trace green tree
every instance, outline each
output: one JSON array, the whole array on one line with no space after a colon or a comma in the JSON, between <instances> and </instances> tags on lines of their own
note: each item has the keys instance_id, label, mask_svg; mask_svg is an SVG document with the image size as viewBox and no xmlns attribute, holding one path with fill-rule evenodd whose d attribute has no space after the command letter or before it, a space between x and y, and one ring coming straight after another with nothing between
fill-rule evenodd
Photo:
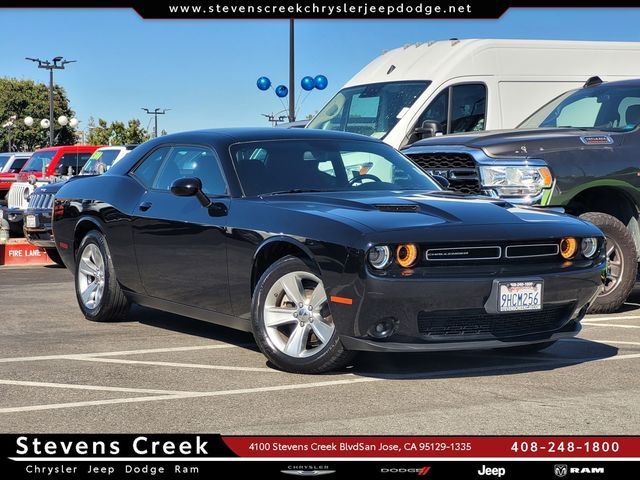
<instances>
[{"instance_id":1,"label":"green tree","mask_svg":"<svg viewBox=\"0 0 640 480\"><path fill-rule=\"evenodd\" d=\"M133 144L137 144L142 143L150 139L150 134L145 129L141 127L141 121L138 119L132 119L128 121L128 125L125 134L126 143Z\"/></svg>"},{"instance_id":2,"label":"green tree","mask_svg":"<svg viewBox=\"0 0 640 480\"><path fill-rule=\"evenodd\" d=\"M111 129L106 120L98 118L98 124L96 125L93 117L89 117L88 126L89 131L87 139L87 143L91 145L105 145L109 144L109 139L112 133Z\"/></svg>"},{"instance_id":3,"label":"green tree","mask_svg":"<svg viewBox=\"0 0 640 480\"><path fill-rule=\"evenodd\" d=\"M13 150L28 151L49 145L49 130L40 128L40 120L49 118L49 109L48 88L45 84L27 80L0 77L0 125L5 124L13 115L17 116L12 129L0 128L0 151L8 151L10 133ZM57 123L57 118L62 115L72 118L74 114L69 105L69 101L65 91L61 86L54 85L54 109L55 145L76 144L75 130L71 126L60 127ZM33 126L27 127L24 123L24 118L29 116L34 119Z\"/></svg>"},{"instance_id":4,"label":"green tree","mask_svg":"<svg viewBox=\"0 0 640 480\"><path fill-rule=\"evenodd\" d=\"M87 143L94 145L113 145L136 144L146 142L150 137L149 133L142 127L139 119L130 119L126 125L120 121L114 121L109 124L103 119L98 118L98 123L96 126L94 118L90 118L88 124L89 132Z\"/></svg>"}]
</instances>

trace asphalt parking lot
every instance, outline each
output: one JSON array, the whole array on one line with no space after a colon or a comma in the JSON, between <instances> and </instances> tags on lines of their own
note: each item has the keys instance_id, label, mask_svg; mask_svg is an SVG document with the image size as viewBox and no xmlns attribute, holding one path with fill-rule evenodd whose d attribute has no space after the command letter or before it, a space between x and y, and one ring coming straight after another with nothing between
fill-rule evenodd
<instances>
[{"instance_id":1,"label":"asphalt parking lot","mask_svg":"<svg viewBox=\"0 0 640 480\"><path fill-rule=\"evenodd\" d=\"M98 324L85 321L77 306L70 272L58 267L0 267L0 423L2 432L218 432L230 434L640 434L640 288L636 290L621 313L587 317L579 339L565 340L538 354L515 356L497 351L436 354L361 354L351 368L331 375L308 376L288 374L271 369L248 334L152 310L134 308L130 321L113 324Z\"/></svg>"}]
</instances>

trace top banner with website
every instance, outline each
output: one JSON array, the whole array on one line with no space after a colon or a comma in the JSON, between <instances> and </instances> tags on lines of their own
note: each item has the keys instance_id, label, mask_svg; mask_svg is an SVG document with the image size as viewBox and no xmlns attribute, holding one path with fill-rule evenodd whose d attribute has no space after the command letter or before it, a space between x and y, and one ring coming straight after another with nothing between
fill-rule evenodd
<instances>
[{"instance_id":1,"label":"top banner with website","mask_svg":"<svg viewBox=\"0 0 640 480\"><path fill-rule=\"evenodd\" d=\"M558 2L547 0L530 1L524 0L498 0L490 2L478 0L446 0L442 1L424 0L370 0L358 2L339 0L270 0L238 2L230 0L99 0L92 1L82 0L59 0L55 1L37 0L10 0L3 3L2 7L22 7L67 8L71 7L104 8L133 8L142 18L149 19L326 19L498 19L510 8L527 7L592 7L625 7L630 2L618 1L598 5L582 0L565 0Z\"/></svg>"}]
</instances>

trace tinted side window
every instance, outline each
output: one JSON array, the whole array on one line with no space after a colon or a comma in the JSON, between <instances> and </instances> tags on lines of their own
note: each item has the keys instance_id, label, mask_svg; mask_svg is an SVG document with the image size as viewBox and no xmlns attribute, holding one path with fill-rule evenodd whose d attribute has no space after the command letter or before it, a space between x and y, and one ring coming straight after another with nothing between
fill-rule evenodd
<instances>
[{"instance_id":1,"label":"tinted side window","mask_svg":"<svg viewBox=\"0 0 640 480\"><path fill-rule=\"evenodd\" d=\"M215 155L209 148L193 146L178 146L173 148L172 152L163 164L160 171L153 184L153 189L168 190L173 182L177 179L183 177L195 177L201 180L204 193L212 195L224 195L226 192L226 186Z\"/></svg>"},{"instance_id":2,"label":"tinted side window","mask_svg":"<svg viewBox=\"0 0 640 480\"><path fill-rule=\"evenodd\" d=\"M486 86L482 84L464 84L450 87L440 92L419 117L415 127L420 127L425 120L440 122L444 133L455 133L484 130L485 126L486 106Z\"/></svg>"},{"instance_id":3,"label":"tinted side window","mask_svg":"<svg viewBox=\"0 0 640 480\"><path fill-rule=\"evenodd\" d=\"M167 157L172 147L162 147L153 151L133 170L132 174L142 183L149 188L153 184L162 164L163 160Z\"/></svg>"},{"instance_id":4,"label":"tinted side window","mask_svg":"<svg viewBox=\"0 0 640 480\"><path fill-rule=\"evenodd\" d=\"M73 175L79 172L91 155L90 153L67 153L62 155L56 166L56 173L64 175L68 174L69 167L71 167Z\"/></svg>"},{"instance_id":5,"label":"tinted side window","mask_svg":"<svg viewBox=\"0 0 640 480\"><path fill-rule=\"evenodd\" d=\"M19 158L14 160L9 169L10 174L11 173L19 173L22 168L26 163L29 159L30 158Z\"/></svg>"},{"instance_id":6,"label":"tinted side window","mask_svg":"<svg viewBox=\"0 0 640 480\"><path fill-rule=\"evenodd\" d=\"M484 130L485 126L486 102L486 87L482 84L466 84L452 87L452 97L450 119L450 126L447 133L454 133Z\"/></svg>"}]
</instances>

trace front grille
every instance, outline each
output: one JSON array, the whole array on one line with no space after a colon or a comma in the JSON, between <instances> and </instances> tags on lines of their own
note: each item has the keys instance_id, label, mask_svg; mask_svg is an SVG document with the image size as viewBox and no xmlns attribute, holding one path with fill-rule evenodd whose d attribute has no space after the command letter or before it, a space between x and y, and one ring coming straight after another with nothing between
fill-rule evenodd
<instances>
[{"instance_id":1,"label":"front grille","mask_svg":"<svg viewBox=\"0 0 640 480\"><path fill-rule=\"evenodd\" d=\"M489 314L483 309L466 310L461 313L454 313L449 311L427 312L418 312L418 327L419 333L429 340L476 340L486 338L505 338L528 335L560 329L568 320L573 308L572 304L549 306L537 311L497 314Z\"/></svg>"},{"instance_id":2,"label":"front grille","mask_svg":"<svg viewBox=\"0 0 640 480\"><path fill-rule=\"evenodd\" d=\"M443 176L449 180L449 190L470 195L477 195L482 193L481 189L479 176L476 164L472 156L465 153L452 153L437 152L433 153L413 153L407 155L411 160L422 169L430 174Z\"/></svg>"},{"instance_id":3,"label":"front grille","mask_svg":"<svg viewBox=\"0 0 640 480\"><path fill-rule=\"evenodd\" d=\"M11 187L8 194L7 205L9 209L26 209L28 203L24 196L25 191L31 191L31 185L24 183L14 183Z\"/></svg>"},{"instance_id":4,"label":"front grille","mask_svg":"<svg viewBox=\"0 0 640 480\"><path fill-rule=\"evenodd\" d=\"M484 260L499 259L501 256L501 248L498 246L488 246L484 247L468 247L450 248L428 249L426 253L426 259L429 261L444 261L467 260Z\"/></svg>"},{"instance_id":5,"label":"front grille","mask_svg":"<svg viewBox=\"0 0 640 480\"><path fill-rule=\"evenodd\" d=\"M38 193L36 192L31 195L28 205L29 209L51 209L53 204L54 194L52 193Z\"/></svg>"}]
</instances>

